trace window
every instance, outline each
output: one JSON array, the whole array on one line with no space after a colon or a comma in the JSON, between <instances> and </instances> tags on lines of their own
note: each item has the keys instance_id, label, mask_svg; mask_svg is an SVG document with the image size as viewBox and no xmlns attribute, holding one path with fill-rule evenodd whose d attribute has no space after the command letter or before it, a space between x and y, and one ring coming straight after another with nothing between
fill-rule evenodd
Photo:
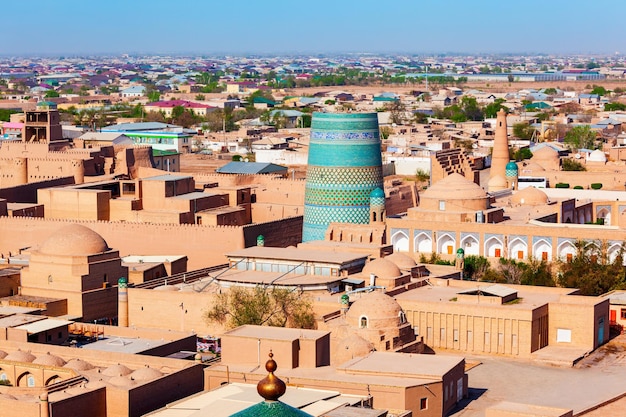
<instances>
[{"instance_id":1,"label":"window","mask_svg":"<svg viewBox=\"0 0 626 417\"><path fill-rule=\"evenodd\" d=\"M359 321L360 323L360 328L367 328L368 326L368 320L366 316L362 316Z\"/></svg>"},{"instance_id":2,"label":"window","mask_svg":"<svg viewBox=\"0 0 626 417\"><path fill-rule=\"evenodd\" d=\"M495 251L495 257L501 257L501 250L500 248L496 248Z\"/></svg>"},{"instance_id":3,"label":"window","mask_svg":"<svg viewBox=\"0 0 626 417\"><path fill-rule=\"evenodd\" d=\"M439 203L439 210L441 211L445 211L445 207L446 203L445 200L440 200Z\"/></svg>"},{"instance_id":4,"label":"window","mask_svg":"<svg viewBox=\"0 0 626 417\"><path fill-rule=\"evenodd\" d=\"M518 251L517 254L517 258L520 259L524 259L524 251Z\"/></svg>"},{"instance_id":5,"label":"window","mask_svg":"<svg viewBox=\"0 0 626 417\"><path fill-rule=\"evenodd\" d=\"M626 309L621 309L621 319L626 319Z\"/></svg>"},{"instance_id":6,"label":"window","mask_svg":"<svg viewBox=\"0 0 626 417\"><path fill-rule=\"evenodd\" d=\"M566 258L567 263L572 263L573 258L573 254L569 253L567 253Z\"/></svg>"},{"instance_id":7,"label":"window","mask_svg":"<svg viewBox=\"0 0 626 417\"><path fill-rule=\"evenodd\" d=\"M543 261L547 261L548 259L548 252L542 252L542 259Z\"/></svg>"},{"instance_id":8,"label":"window","mask_svg":"<svg viewBox=\"0 0 626 417\"><path fill-rule=\"evenodd\" d=\"M428 401L427 403L427 398L421 398L420 401L420 410L424 410L427 409Z\"/></svg>"}]
</instances>

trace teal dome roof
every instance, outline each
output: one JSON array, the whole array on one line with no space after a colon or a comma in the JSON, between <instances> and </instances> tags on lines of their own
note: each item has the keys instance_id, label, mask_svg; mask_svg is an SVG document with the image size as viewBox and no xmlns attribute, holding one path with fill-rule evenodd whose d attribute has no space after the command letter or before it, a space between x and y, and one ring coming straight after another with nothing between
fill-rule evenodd
<instances>
[{"instance_id":1,"label":"teal dome roof","mask_svg":"<svg viewBox=\"0 0 626 417\"><path fill-rule=\"evenodd\" d=\"M370 193L370 198L383 198L385 197L385 193L384 192L381 188L377 187Z\"/></svg>"},{"instance_id":2,"label":"teal dome roof","mask_svg":"<svg viewBox=\"0 0 626 417\"><path fill-rule=\"evenodd\" d=\"M513 170L517 171L518 169L518 167L516 163L512 161L511 161L507 163L505 169L508 170Z\"/></svg>"},{"instance_id":3,"label":"teal dome roof","mask_svg":"<svg viewBox=\"0 0 626 417\"><path fill-rule=\"evenodd\" d=\"M231 415L231 417L288 417L292 416L301 417L312 417L311 415L296 408L290 406L280 401L263 401L259 403Z\"/></svg>"}]
</instances>

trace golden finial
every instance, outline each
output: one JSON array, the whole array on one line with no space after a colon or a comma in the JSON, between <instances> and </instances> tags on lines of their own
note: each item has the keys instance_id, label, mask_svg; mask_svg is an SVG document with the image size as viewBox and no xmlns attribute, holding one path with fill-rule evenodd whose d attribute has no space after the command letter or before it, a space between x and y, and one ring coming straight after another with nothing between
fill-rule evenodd
<instances>
[{"instance_id":1,"label":"golden finial","mask_svg":"<svg viewBox=\"0 0 626 417\"><path fill-rule=\"evenodd\" d=\"M286 385L282 380L275 376L273 372L277 369L277 365L273 358L273 354L270 349L269 359L266 363L265 367L268 373L268 375L257 384L257 392L267 401L276 401L286 392Z\"/></svg>"}]
</instances>

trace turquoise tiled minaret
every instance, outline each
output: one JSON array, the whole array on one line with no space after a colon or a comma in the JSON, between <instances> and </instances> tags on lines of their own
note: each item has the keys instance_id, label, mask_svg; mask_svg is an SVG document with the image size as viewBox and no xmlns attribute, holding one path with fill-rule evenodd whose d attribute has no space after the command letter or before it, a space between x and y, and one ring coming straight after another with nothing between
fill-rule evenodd
<instances>
[{"instance_id":1,"label":"turquoise tiled minaret","mask_svg":"<svg viewBox=\"0 0 626 417\"><path fill-rule=\"evenodd\" d=\"M370 219L370 194L377 188L383 189L381 149L377 113L314 113L312 120L305 193L303 241L323 240L328 225L332 222L368 224Z\"/></svg>"}]
</instances>

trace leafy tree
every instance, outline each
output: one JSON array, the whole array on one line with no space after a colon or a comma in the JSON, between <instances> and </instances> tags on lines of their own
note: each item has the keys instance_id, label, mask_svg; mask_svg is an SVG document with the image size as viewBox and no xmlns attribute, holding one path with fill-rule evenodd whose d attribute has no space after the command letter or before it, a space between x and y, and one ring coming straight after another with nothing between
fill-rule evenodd
<instances>
[{"instance_id":1,"label":"leafy tree","mask_svg":"<svg viewBox=\"0 0 626 417\"><path fill-rule=\"evenodd\" d=\"M532 152L529 148L525 147L524 148L518 149L514 151L513 155L513 159L517 161L519 161L529 159L533 156Z\"/></svg>"},{"instance_id":2,"label":"leafy tree","mask_svg":"<svg viewBox=\"0 0 626 417\"><path fill-rule=\"evenodd\" d=\"M284 327L305 328L311 329L315 327L315 319L310 299L304 295L302 291L272 287L260 286L249 288L234 286L227 291L217 295L215 304L204 313L205 320L210 323L216 322L225 325L230 328L248 324Z\"/></svg>"},{"instance_id":3,"label":"leafy tree","mask_svg":"<svg viewBox=\"0 0 626 417\"><path fill-rule=\"evenodd\" d=\"M521 139L528 140L532 138L535 131L535 128L526 123L517 123L513 125L513 135L518 138Z\"/></svg>"},{"instance_id":4,"label":"leafy tree","mask_svg":"<svg viewBox=\"0 0 626 417\"><path fill-rule=\"evenodd\" d=\"M574 114L579 113L582 109L582 108L579 103L572 102L571 102L563 104L560 108L561 113L570 114Z\"/></svg>"},{"instance_id":5,"label":"leafy tree","mask_svg":"<svg viewBox=\"0 0 626 417\"><path fill-rule=\"evenodd\" d=\"M60 95L57 91L53 90L48 90L45 95L44 97L47 98L55 98L60 96Z\"/></svg>"},{"instance_id":6,"label":"leafy tree","mask_svg":"<svg viewBox=\"0 0 626 417\"><path fill-rule=\"evenodd\" d=\"M155 102L159 101L160 97L160 92L157 90L152 90L148 92L147 91L147 95L149 102Z\"/></svg>"},{"instance_id":7,"label":"leafy tree","mask_svg":"<svg viewBox=\"0 0 626 417\"><path fill-rule=\"evenodd\" d=\"M482 256L469 255L464 258L464 274L463 279L467 280L482 281L487 280L484 278L491 276L493 273L490 266L488 259Z\"/></svg>"},{"instance_id":8,"label":"leafy tree","mask_svg":"<svg viewBox=\"0 0 626 417\"><path fill-rule=\"evenodd\" d=\"M578 241L575 243L576 253L571 262L561 262L558 282L561 287L578 288L582 295L588 295L595 296L606 293L611 290L624 288L626 282L625 271L622 264L623 258L623 245L618 254L612 262L609 261L607 254L607 246L606 242L596 242Z\"/></svg>"},{"instance_id":9,"label":"leafy tree","mask_svg":"<svg viewBox=\"0 0 626 417\"><path fill-rule=\"evenodd\" d=\"M18 113L18 111L7 109L0 109L0 121L10 121L10 115L16 113Z\"/></svg>"},{"instance_id":10,"label":"leafy tree","mask_svg":"<svg viewBox=\"0 0 626 417\"><path fill-rule=\"evenodd\" d=\"M604 108L605 111L622 111L626 110L626 105L622 103L617 102L613 102L611 103L605 103Z\"/></svg>"},{"instance_id":11,"label":"leafy tree","mask_svg":"<svg viewBox=\"0 0 626 417\"><path fill-rule=\"evenodd\" d=\"M552 95L557 94L557 89L552 87L544 89L544 93L547 95Z\"/></svg>"},{"instance_id":12,"label":"leafy tree","mask_svg":"<svg viewBox=\"0 0 626 417\"><path fill-rule=\"evenodd\" d=\"M596 94L602 96L604 96L608 94L608 92L604 87L596 85L594 85L592 91L591 89L591 94Z\"/></svg>"},{"instance_id":13,"label":"leafy tree","mask_svg":"<svg viewBox=\"0 0 626 417\"><path fill-rule=\"evenodd\" d=\"M202 101L204 101L206 98L207 97L203 94L198 94L195 96L195 100Z\"/></svg>"},{"instance_id":14,"label":"leafy tree","mask_svg":"<svg viewBox=\"0 0 626 417\"><path fill-rule=\"evenodd\" d=\"M467 119L474 121L483 120L484 116L483 112L478 105L476 98L467 96L466 96L461 99L461 106L465 115Z\"/></svg>"},{"instance_id":15,"label":"leafy tree","mask_svg":"<svg viewBox=\"0 0 626 417\"><path fill-rule=\"evenodd\" d=\"M556 284L552 271L551 265L544 260L532 259L526 263L520 279L522 285L547 286L554 287Z\"/></svg>"},{"instance_id":16,"label":"leafy tree","mask_svg":"<svg viewBox=\"0 0 626 417\"><path fill-rule=\"evenodd\" d=\"M494 118L498 115L497 114L500 109L504 109L505 111L509 111L508 107L501 105L506 101L503 99L499 98L494 101L494 102L487 105L484 110L484 114L485 118Z\"/></svg>"},{"instance_id":17,"label":"leafy tree","mask_svg":"<svg viewBox=\"0 0 626 417\"><path fill-rule=\"evenodd\" d=\"M589 125L585 125L581 126L574 126L571 130L567 132L564 138L564 142L576 149L594 149L596 142L596 133L592 131Z\"/></svg>"},{"instance_id":18,"label":"leafy tree","mask_svg":"<svg viewBox=\"0 0 626 417\"><path fill-rule=\"evenodd\" d=\"M422 169L418 168L416 171L416 180L420 182L425 182L429 180L430 178L430 174L426 171Z\"/></svg>"}]
</instances>

